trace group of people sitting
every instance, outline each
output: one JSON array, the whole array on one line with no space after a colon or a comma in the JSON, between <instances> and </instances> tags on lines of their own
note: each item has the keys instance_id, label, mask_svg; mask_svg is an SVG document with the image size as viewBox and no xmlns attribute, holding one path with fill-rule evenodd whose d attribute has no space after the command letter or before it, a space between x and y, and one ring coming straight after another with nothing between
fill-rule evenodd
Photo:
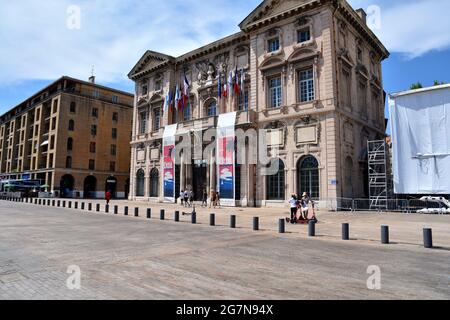
<instances>
[{"instance_id":1,"label":"group of people sitting","mask_svg":"<svg viewBox=\"0 0 450 320\"><path fill-rule=\"evenodd\" d=\"M305 191L301 198L294 194L289 201L291 217L286 219L287 222L294 224L301 223L305 223L311 220L317 222L317 219L315 214L314 203L307 193Z\"/></svg>"}]
</instances>

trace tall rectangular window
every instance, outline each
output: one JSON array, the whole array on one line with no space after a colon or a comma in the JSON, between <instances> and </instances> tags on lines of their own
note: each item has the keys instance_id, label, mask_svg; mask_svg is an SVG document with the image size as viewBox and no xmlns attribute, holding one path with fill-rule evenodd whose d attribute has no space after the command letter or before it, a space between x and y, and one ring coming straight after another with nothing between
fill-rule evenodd
<instances>
[{"instance_id":1,"label":"tall rectangular window","mask_svg":"<svg viewBox=\"0 0 450 320\"><path fill-rule=\"evenodd\" d=\"M90 145L90 153L96 153L96 144L95 142L91 142Z\"/></svg>"},{"instance_id":2,"label":"tall rectangular window","mask_svg":"<svg viewBox=\"0 0 450 320\"><path fill-rule=\"evenodd\" d=\"M147 118L148 116L146 111L142 111L144 112L140 112L139 117L139 134L145 134L147 131Z\"/></svg>"},{"instance_id":3,"label":"tall rectangular window","mask_svg":"<svg viewBox=\"0 0 450 320\"><path fill-rule=\"evenodd\" d=\"M91 134L92 136L96 136L97 134L97 126L95 125L91 125Z\"/></svg>"},{"instance_id":4,"label":"tall rectangular window","mask_svg":"<svg viewBox=\"0 0 450 320\"><path fill-rule=\"evenodd\" d=\"M270 108L277 108L281 106L282 104L282 92L281 77L277 77L269 80L269 84L270 104Z\"/></svg>"},{"instance_id":5,"label":"tall rectangular window","mask_svg":"<svg viewBox=\"0 0 450 320\"><path fill-rule=\"evenodd\" d=\"M116 163L113 161L111 161L110 164L110 171L114 172L115 170L116 172Z\"/></svg>"},{"instance_id":6,"label":"tall rectangular window","mask_svg":"<svg viewBox=\"0 0 450 320\"><path fill-rule=\"evenodd\" d=\"M305 29L298 30L297 35L298 39L297 40L298 43L301 43L309 41L311 38L310 29L309 27L307 28L303 28Z\"/></svg>"},{"instance_id":7,"label":"tall rectangular window","mask_svg":"<svg viewBox=\"0 0 450 320\"><path fill-rule=\"evenodd\" d=\"M117 112L114 112L112 116L112 121L115 123L119 122L118 121L119 116Z\"/></svg>"},{"instance_id":8,"label":"tall rectangular window","mask_svg":"<svg viewBox=\"0 0 450 320\"><path fill-rule=\"evenodd\" d=\"M117 150L116 145L111 145L111 149L110 152L112 156L116 156L117 152Z\"/></svg>"},{"instance_id":9,"label":"tall rectangular window","mask_svg":"<svg viewBox=\"0 0 450 320\"><path fill-rule=\"evenodd\" d=\"M112 95L112 102L115 103L119 103L119 97L114 95L113 97Z\"/></svg>"},{"instance_id":10,"label":"tall rectangular window","mask_svg":"<svg viewBox=\"0 0 450 320\"><path fill-rule=\"evenodd\" d=\"M243 92L242 90L239 94L239 98L238 109L240 111L244 111L248 110L249 95L248 88L245 88Z\"/></svg>"},{"instance_id":11,"label":"tall rectangular window","mask_svg":"<svg viewBox=\"0 0 450 320\"><path fill-rule=\"evenodd\" d=\"M279 50L280 48L280 41L278 37L276 38L270 39L268 42L268 52L274 52Z\"/></svg>"},{"instance_id":12,"label":"tall rectangular window","mask_svg":"<svg viewBox=\"0 0 450 320\"><path fill-rule=\"evenodd\" d=\"M315 97L314 92L314 79L313 74L314 76L313 68L308 69L300 71L298 76L299 80L299 94L300 102L306 102L313 101Z\"/></svg>"},{"instance_id":13,"label":"tall rectangular window","mask_svg":"<svg viewBox=\"0 0 450 320\"><path fill-rule=\"evenodd\" d=\"M100 92L98 90L94 90L93 93L93 97L97 99L100 98Z\"/></svg>"},{"instance_id":14,"label":"tall rectangular window","mask_svg":"<svg viewBox=\"0 0 450 320\"><path fill-rule=\"evenodd\" d=\"M95 160L90 159L89 162L89 170L95 170Z\"/></svg>"},{"instance_id":15,"label":"tall rectangular window","mask_svg":"<svg viewBox=\"0 0 450 320\"><path fill-rule=\"evenodd\" d=\"M161 113L160 108L156 108L155 110L154 108L154 131L159 131L161 123Z\"/></svg>"},{"instance_id":16,"label":"tall rectangular window","mask_svg":"<svg viewBox=\"0 0 450 320\"><path fill-rule=\"evenodd\" d=\"M183 119L184 121L188 121L191 120L191 107L190 103L187 103L187 104L184 109L183 112Z\"/></svg>"},{"instance_id":17,"label":"tall rectangular window","mask_svg":"<svg viewBox=\"0 0 450 320\"><path fill-rule=\"evenodd\" d=\"M92 108L92 117L93 117L97 118L98 116L98 108Z\"/></svg>"},{"instance_id":18,"label":"tall rectangular window","mask_svg":"<svg viewBox=\"0 0 450 320\"><path fill-rule=\"evenodd\" d=\"M117 139L117 128L112 128L112 139Z\"/></svg>"}]
</instances>

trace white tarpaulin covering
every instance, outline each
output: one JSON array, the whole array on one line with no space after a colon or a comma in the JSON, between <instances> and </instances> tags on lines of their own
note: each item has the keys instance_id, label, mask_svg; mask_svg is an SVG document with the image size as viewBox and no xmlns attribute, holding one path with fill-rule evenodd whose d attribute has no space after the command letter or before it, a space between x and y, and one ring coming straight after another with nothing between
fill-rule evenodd
<instances>
[{"instance_id":1,"label":"white tarpaulin covering","mask_svg":"<svg viewBox=\"0 0 450 320\"><path fill-rule=\"evenodd\" d=\"M398 194L450 194L450 85L408 92L391 96L389 100L391 119L393 154L394 191Z\"/></svg>"}]
</instances>

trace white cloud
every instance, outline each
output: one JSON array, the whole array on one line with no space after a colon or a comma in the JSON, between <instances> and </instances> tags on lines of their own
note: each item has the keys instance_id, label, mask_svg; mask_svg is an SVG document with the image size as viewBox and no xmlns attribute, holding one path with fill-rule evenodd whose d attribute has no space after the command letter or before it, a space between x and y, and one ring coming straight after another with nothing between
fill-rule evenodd
<instances>
[{"instance_id":1,"label":"white cloud","mask_svg":"<svg viewBox=\"0 0 450 320\"><path fill-rule=\"evenodd\" d=\"M440 50L447 49L450 45L450 19L448 19L448 12L450 12L450 1L434 0L427 0L409 1L405 0L391 1L384 0L378 1L358 0L354 0L350 3L356 8L361 7L365 9L372 5L378 5L381 9L381 28L374 31L387 48L392 52L403 53L412 58L421 56L433 50Z\"/></svg>"},{"instance_id":2,"label":"white cloud","mask_svg":"<svg viewBox=\"0 0 450 320\"><path fill-rule=\"evenodd\" d=\"M91 66L94 65L99 82L108 83L127 81L126 75L146 50L150 49L177 56L239 30L237 24L254 8L259 4L259 0L246 1L234 0L225 1L217 0L202 1L194 0L150 0L146 1L134 0L129 1L117 0L48 0L44 1L30 0L0 2L0 87L22 80L53 80L63 75L67 75L85 79L90 75ZM366 8L372 4L379 4L382 8L382 29L375 31L391 52L403 52L413 57L421 55L431 50L447 48L450 43L450 20L445 16L450 10L450 1L434 0L426 0L411 2L404 0L397 1L393 4L385 0L375 2L363 0L351 0L353 6ZM81 9L81 30L71 30L67 28L67 8L71 5L78 5Z\"/></svg>"}]
</instances>

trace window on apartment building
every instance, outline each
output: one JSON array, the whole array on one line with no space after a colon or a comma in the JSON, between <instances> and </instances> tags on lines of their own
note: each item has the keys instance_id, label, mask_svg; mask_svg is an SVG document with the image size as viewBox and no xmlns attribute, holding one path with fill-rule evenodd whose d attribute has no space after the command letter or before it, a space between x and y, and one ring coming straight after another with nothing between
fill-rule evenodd
<instances>
[{"instance_id":1,"label":"window on apartment building","mask_svg":"<svg viewBox=\"0 0 450 320\"><path fill-rule=\"evenodd\" d=\"M116 145L111 145L110 152L110 153L112 156L116 156L117 152L117 148Z\"/></svg>"},{"instance_id":2,"label":"window on apartment building","mask_svg":"<svg viewBox=\"0 0 450 320\"><path fill-rule=\"evenodd\" d=\"M299 94L300 102L307 102L312 101L315 99L314 88L314 75L313 68L309 68L309 69L299 71L298 77L299 79Z\"/></svg>"},{"instance_id":3,"label":"window on apartment building","mask_svg":"<svg viewBox=\"0 0 450 320\"><path fill-rule=\"evenodd\" d=\"M240 111L244 111L248 110L249 96L248 88L244 88L244 90L239 92L238 109Z\"/></svg>"},{"instance_id":4,"label":"window on apartment building","mask_svg":"<svg viewBox=\"0 0 450 320\"><path fill-rule=\"evenodd\" d=\"M89 170L95 170L95 160L91 159L89 161Z\"/></svg>"},{"instance_id":5,"label":"window on apartment building","mask_svg":"<svg viewBox=\"0 0 450 320\"><path fill-rule=\"evenodd\" d=\"M40 119L40 110L39 108L36 112L36 117L35 121L39 121Z\"/></svg>"},{"instance_id":6,"label":"window on apartment building","mask_svg":"<svg viewBox=\"0 0 450 320\"><path fill-rule=\"evenodd\" d=\"M279 76L268 80L270 81L269 82L269 104L270 108L277 108L281 106L282 104L282 88L281 77Z\"/></svg>"},{"instance_id":7,"label":"window on apartment building","mask_svg":"<svg viewBox=\"0 0 450 320\"><path fill-rule=\"evenodd\" d=\"M141 87L141 94L143 95L147 95L148 93L148 86L147 84L143 84Z\"/></svg>"},{"instance_id":8,"label":"window on apartment building","mask_svg":"<svg viewBox=\"0 0 450 320\"><path fill-rule=\"evenodd\" d=\"M112 121L115 123L119 122L118 121L119 116L117 112L114 112L112 116Z\"/></svg>"},{"instance_id":9,"label":"window on apartment building","mask_svg":"<svg viewBox=\"0 0 450 320\"><path fill-rule=\"evenodd\" d=\"M92 108L92 117L98 118L98 108Z\"/></svg>"},{"instance_id":10,"label":"window on apartment building","mask_svg":"<svg viewBox=\"0 0 450 320\"><path fill-rule=\"evenodd\" d=\"M156 79L155 82L155 91L160 91L162 87L162 83L161 79Z\"/></svg>"},{"instance_id":11,"label":"window on apartment building","mask_svg":"<svg viewBox=\"0 0 450 320\"><path fill-rule=\"evenodd\" d=\"M351 82L350 72L347 68L343 68L342 71L341 96L341 101L343 106L351 109L351 86L350 88Z\"/></svg>"},{"instance_id":12,"label":"window on apartment building","mask_svg":"<svg viewBox=\"0 0 450 320\"><path fill-rule=\"evenodd\" d=\"M153 112L154 124L154 131L159 131L161 123L161 109L159 108L155 108Z\"/></svg>"},{"instance_id":13,"label":"window on apartment building","mask_svg":"<svg viewBox=\"0 0 450 320\"><path fill-rule=\"evenodd\" d=\"M66 168L72 168L72 157L68 156L66 158Z\"/></svg>"},{"instance_id":14,"label":"window on apartment building","mask_svg":"<svg viewBox=\"0 0 450 320\"><path fill-rule=\"evenodd\" d=\"M304 28L297 31L297 42L300 43L306 42L310 40L311 39L311 35L310 28L308 27L306 28Z\"/></svg>"},{"instance_id":15,"label":"window on apartment building","mask_svg":"<svg viewBox=\"0 0 450 320\"><path fill-rule=\"evenodd\" d=\"M35 125L34 130L34 134L35 136L39 134L39 125Z\"/></svg>"},{"instance_id":16,"label":"window on apartment building","mask_svg":"<svg viewBox=\"0 0 450 320\"><path fill-rule=\"evenodd\" d=\"M115 172L116 170L116 162L112 161L110 163L110 168L109 168L111 172Z\"/></svg>"},{"instance_id":17,"label":"window on apartment building","mask_svg":"<svg viewBox=\"0 0 450 320\"><path fill-rule=\"evenodd\" d=\"M75 124L74 120L70 119L72 120L69 120L69 124L68 129L70 131L74 131L75 125Z\"/></svg>"},{"instance_id":18,"label":"window on apartment building","mask_svg":"<svg viewBox=\"0 0 450 320\"><path fill-rule=\"evenodd\" d=\"M275 52L279 50L280 48L280 40L277 36L277 38L275 38L268 40L268 52Z\"/></svg>"},{"instance_id":19,"label":"window on apartment building","mask_svg":"<svg viewBox=\"0 0 450 320\"><path fill-rule=\"evenodd\" d=\"M75 102L71 102L70 105L70 113L76 113L76 104Z\"/></svg>"},{"instance_id":20,"label":"window on apartment building","mask_svg":"<svg viewBox=\"0 0 450 320\"><path fill-rule=\"evenodd\" d=\"M213 100L207 105L206 109L206 113L208 117L215 116L217 116L217 104L215 100Z\"/></svg>"},{"instance_id":21,"label":"window on apartment building","mask_svg":"<svg viewBox=\"0 0 450 320\"><path fill-rule=\"evenodd\" d=\"M91 125L91 134L92 136L96 136L97 134L97 126L95 125Z\"/></svg>"},{"instance_id":22,"label":"window on apartment building","mask_svg":"<svg viewBox=\"0 0 450 320\"><path fill-rule=\"evenodd\" d=\"M90 153L96 153L96 143L94 142L90 142Z\"/></svg>"},{"instance_id":23,"label":"window on apartment building","mask_svg":"<svg viewBox=\"0 0 450 320\"><path fill-rule=\"evenodd\" d=\"M53 134L50 138L50 149L53 150L55 146L55 137Z\"/></svg>"},{"instance_id":24,"label":"window on apartment building","mask_svg":"<svg viewBox=\"0 0 450 320\"><path fill-rule=\"evenodd\" d=\"M112 102L115 103L119 103L119 97L114 95L113 97L112 95Z\"/></svg>"},{"instance_id":25,"label":"window on apartment building","mask_svg":"<svg viewBox=\"0 0 450 320\"><path fill-rule=\"evenodd\" d=\"M55 130L56 128L56 117L53 117L51 120L51 130Z\"/></svg>"},{"instance_id":26,"label":"window on apartment building","mask_svg":"<svg viewBox=\"0 0 450 320\"><path fill-rule=\"evenodd\" d=\"M117 128L112 128L112 139L117 139Z\"/></svg>"},{"instance_id":27,"label":"window on apartment building","mask_svg":"<svg viewBox=\"0 0 450 320\"><path fill-rule=\"evenodd\" d=\"M96 97L96 99L100 98L100 92L98 90L94 90L92 94L95 99Z\"/></svg>"},{"instance_id":28,"label":"window on apartment building","mask_svg":"<svg viewBox=\"0 0 450 320\"><path fill-rule=\"evenodd\" d=\"M53 154L50 154L49 157L49 161L48 166L49 168L53 168L53 161L54 157L53 159Z\"/></svg>"},{"instance_id":29,"label":"window on apartment building","mask_svg":"<svg viewBox=\"0 0 450 320\"><path fill-rule=\"evenodd\" d=\"M148 131L147 130L148 115L147 111L141 111L139 114L139 134L144 134Z\"/></svg>"},{"instance_id":30,"label":"window on apartment building","mask_svg":"<svg viewBox=\"0 0 450 320\"><path fill-rule=\"evenodd\" d=\"M183 119L184 121L188 121L191 120L191 107L190 103L187 103L183 111Z\"/></svg>"},{"instance_id":31,"label":"window on apartment building","mask_svg":"<svg viewBox=\"0 0 450 320\"><path fill-rule=\"evenodd\" d=\"M67 151L72 151L73 149L73 138L68 138L67 143Z\"/></svg>"},{"instance_id":32,"label":"window on apartment building","mask_svg":"<svg viewBox=\"0 0 450 320\"><path fill-rule=\"evenodd\" d=\"M57 113L58 107L58 100L54 100L53 103L53 113Z\"/></svg>"}]
</instances>

